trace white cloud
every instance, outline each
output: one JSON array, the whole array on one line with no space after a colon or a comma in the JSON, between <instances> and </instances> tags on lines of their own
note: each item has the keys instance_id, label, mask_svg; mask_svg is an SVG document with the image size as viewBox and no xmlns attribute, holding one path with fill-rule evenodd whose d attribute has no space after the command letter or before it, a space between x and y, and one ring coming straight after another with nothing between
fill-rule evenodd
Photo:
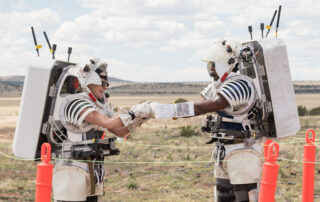
<instances>
[{"instance_id":1,"label":"white cloud","mask_svg":"<svg viewBox=\"0 0 320 202\"><path fill-rule=\"evenodd\" d=\"M60 19L59 15L55 12L48 8L44 8L46 9L35 10L28 12L20 12L14 11L6 13L0 13L0 56L1 60L0 69L0 74L8 75L9 74L23 74L27 66L26 64L29 59L31 55L36 54L33 41L30 27L33 25L37 36L38 44L42 44L44 47L39 51L45 50L47 47L42 32L47 25L57 23Z\"/></svg>"},{"instance_id":2,"label":"white cloud","mask_svg":"<svg viewBox=\"0 0 320 202\"><path fill-rule=\"evenodd\" d=\"M175 5L178 1L179 0L147 0L145 4L146 7L158 7L156 8L166 6L171 6Z\"/></svg>"},{"instance_id":3,"label":"white cloud","mask_svg":"<svg viewBox=\"0 0 320 202\"><path fill-rule=\"evenodd\" d=\"M128 63L121 61L110 59L108 63L108 72L109 76L120 78L127 80L144 82L146 81L153 82L151 81L165 82L188 81L203 81L203 80L207 81L211 80L207 73L206 67L204 64L200 64L199 67L194 67L174 68L176 67L168 68L164 68L160 66L140 66Z\"/></svg>"},{"instance_id":4,"label":"white cloud","mask_svg":"<svg viewBox=\"0 0 320 202\"><path fill-rule=\"evenodd\" d=\"M176 79L195 80L207 80L208 76L195 67L202 64L200 60L208 47L215 40L227 37L242 41L250 40L247 25L252 25L254 30L253 35L255 39L261 39L259 25L262 21L266 26L270 21L274 10L278 8L278 4L282 4L281 22L278 34L287 44L293 79L319 79L320 60L318 54L320 50L319 43L320 27L319 18L320 2L315 0L298 1L298 0L273 2L260 0L256 1L248 0L243 1L205 0L188 0L184 1L170 0L77 0L83 9L82 14L65 21L55 12L48 8L26 12L10 11L6 13L0 13L0 56L3 60L1 67L5 66L14 69L21 68L31 55L35 54L30 31L30 25L34 25L38 36L43 34L40 31L49 29L48 33L51 41L58 44L57 58L66 58L67 47L72 46L74 51L71 57L73 61L85 61L89 58L94 57L106 58L112 61L111 64L120 67L114 72L117 77L126 78L127 73L136 80L172 81ZM33 8L28 1L19 0L16 6ZM0 74L16 73L6 68L0 68ZM50 57L46 47L41 49L41 53ZM275 20L272 30L269 36L274 37ZM130 71L124 68L130 63ZM41 44L46 45L41 35ZM74 8L69 8L70 12Z\"/></svg>"}]
</instances>

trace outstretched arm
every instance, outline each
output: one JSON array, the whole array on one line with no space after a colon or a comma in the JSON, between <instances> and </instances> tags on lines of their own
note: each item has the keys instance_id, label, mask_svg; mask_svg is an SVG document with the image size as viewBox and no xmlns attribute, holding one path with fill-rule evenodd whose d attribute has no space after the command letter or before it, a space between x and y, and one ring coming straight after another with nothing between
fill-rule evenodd
<instances>
[{"instance_id":1,"label":"outstretched arm","mask_svg":"<svg viewBox=\"0 0 320 202\"><path fill-rule=\"evenodd\" d=\"M123 123L119 116L111 118L109 118L100 113L96 111L92 111L94 112L89 113L84 120L89 123L97 125L105 128L109 130L110 130L124 126L123 125Z\"/></svg>"},{"instance_id":2,"label":"outstretched arm","mask_svg":"<svg viewBox=\"0 0 320 202\"><path fill-rule=\"evenodd\" d=\"M214 97L209 99L194 103L194 106L195 116L200 115L211 112L215 112L223 109L229 106L229 104L227 100L222 96L219 94L218 94Z\"/></svg>"},{"instance_id":3,"label":"outstretched arm","mask_svg":"<svg viewBox=\"0 0 320 202\"><path fill-rule=\"evenodd\" d=\"M96 111L91 112L86 116L84 120L89 123L97 125L105 128L116 135L122 137L129 133L133 129L140 126L143 123L149 119L151 115L151 111L150 106L148 102L144 102L146 103L142 103L135 106L130 110L128 114L123 114L119 116L110 118ZM85 113L86 110L83 110L82 114Z\"/></svg>"},{"instance_id":4,"label":"outstretched arm","mask_svg":"<svg viewBox=\"0 0 320 202\"><path fill-rule=\"evenodd\" d=\"M130 131L129 132L128 128L124 127L119 127L121 128L110 129L109 131L119 137L123 137L129 133Z\"/></svg>"}]
</instances>

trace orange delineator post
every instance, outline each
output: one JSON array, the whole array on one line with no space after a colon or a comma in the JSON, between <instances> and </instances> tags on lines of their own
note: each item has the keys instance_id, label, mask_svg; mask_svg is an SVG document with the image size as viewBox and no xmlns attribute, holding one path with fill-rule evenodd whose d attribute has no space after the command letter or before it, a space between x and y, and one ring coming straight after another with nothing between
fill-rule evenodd
<instances>
[{"instance_id":1,"label":"orange delineator post","mask_svg":"<svg viewBox=\"0 0 320 202\"><path fill-rule=\"evenodd\" d=\"M315 131L309 128L306 132L306 137L305 135L306 140L306 144L304 145L303 172L302 196L302 202L313 202L314 200L314 180L315 164L316 146L314 145L315 139ZM312 139L309 138L309 133L311 132L312 134Z\"/></svg>"},{"instance_id":2,"label":"orange delineator post","mask_svg":"<svg viewBox=\"0 0 320 202\"><path fill-rule=\"evenodd\" d=\"M266 159L268 151L268 147L270 143L271 144L273 142L272 139L266 139L265 143L264 144L264 159Z\"/></svg>"},{"instance_id":3,"label":"orange delineator post","mask_svg":"<svg viewBox=\"0 0 320 202\"><path fill-rule=\"evenodd\" d=\"M267 155L263 167L263 172L260 186L259 201L260 202L274 202L275 200L275 196L279 166L276 162L278 157L279 151L279 146L277 143L273 142L269 144L268 149ZM275 151L273 154L273 146Z\"/></svg>"},{"instance_id":4,"label":"orange delineator post","mask_svg":"<svg viewBox=\"0 0 320 202\"><path fill-rule=\"evenodd\" d=\"M51 159L51 145L48 143L43 143L41 147L41 160L42 162L37 165L37 169L36 190L36 194L35 201L38 202L49 202L51 201L51 197L52 177L53 165L49 163Z\"/></svg>"}]
</instances>

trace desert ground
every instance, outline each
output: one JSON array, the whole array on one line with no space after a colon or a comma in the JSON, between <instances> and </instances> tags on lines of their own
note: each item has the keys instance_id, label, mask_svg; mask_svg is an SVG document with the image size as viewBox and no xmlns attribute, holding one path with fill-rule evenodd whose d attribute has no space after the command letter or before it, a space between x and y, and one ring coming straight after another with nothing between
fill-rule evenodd
<instances>
[{"instance_id":1,"label":"desert ground","mask_svg":"<svg viewBox=\"0 0 320 202\"><path fill-rule=\"evenodd\" d=\"M214 144L206 146L205 142L209 140L210 135L200 132L201 117L194 118L173 120L169 119L151 120L146 123L125 141L119 139L116 146L121 150L120 155L111 157L105 159L106 177L104 183L105 201L213 201L213 188L215 184L213 176L214 163L209 163ZM0 201L34 201L35 192L36 166L38 162L21 160L13 157L11 145L13 140L17 118L19 113L20 98L0 98ZM305 116L300 118L302 128L296 136L276 141L280 144L279 165L280 165L276 195L276 201L301 201L303 147L306 128L312 128L316 130L317 152L318 163L315 167L315 201L320 201L320 162L319 158L320 134L320 116ZM126 108L145 100L149 100L164 103L172 103L178 98L184 98L190 101L199 101L199 95L162 95L160 96L115 96L110 98L110 102L115 106ZM320 105L320 94L301 94L296 96L298 105L302 105L310 109ZM180 132L180 127L189 125L197 134L191 137L181 137Z\"/></svg>"}]
</instances>

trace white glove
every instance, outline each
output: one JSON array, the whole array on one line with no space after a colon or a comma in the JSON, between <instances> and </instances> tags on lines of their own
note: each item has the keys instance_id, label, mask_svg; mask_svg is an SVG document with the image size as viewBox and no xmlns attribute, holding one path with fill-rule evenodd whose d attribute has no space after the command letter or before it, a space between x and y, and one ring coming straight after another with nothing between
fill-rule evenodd
<instances>
[{"instance_id":1,"label":"white glove","mask_svg":"<svg viewBox=\"0 0 320 202\"><path fill-rule=\"evenodd\" d=\"M152 117L150 104L151 102L149 101L145 101L147 102L144 102L140 104L138 104L132 107L130 110L131 111L134 113L135 117L135 118L142 119L150 119Z\"/></svg>"},{"instance_id":2,"label":"white glove","mask_svg":"<svg viewBox=\"0 0 320 202\"><path fill-rule=\"evenodd\" d=\"M143 123L147 121L149 119L141 119L135 118L132 122L132 123L127 126L127 127L130 132L131 133L135 131L137 127L140 127Z\"/></svg>"},{"instance_id":3,"label":"white glove","mask_svg":"<svg viewBox=\"0 0 320 202\"><path fill-rule=\"evenodd\" d=\"M125 127L126 127L134 122L133 121L132 115L128 114L130 113L124 113L126 114L122 114L119 116L124 126Z\"/></svg>"},{"instance_id":4,"label":"white glove","mask_svg":"<svg viewBox=\"0 0 320 202\"><path fill-rule=\"evenodd\" d=\"M151 117L154 118L155 118L156 107L155 106L161 103L156 102L152 102L150 103Z\"/></svg>"}]
</instances>

